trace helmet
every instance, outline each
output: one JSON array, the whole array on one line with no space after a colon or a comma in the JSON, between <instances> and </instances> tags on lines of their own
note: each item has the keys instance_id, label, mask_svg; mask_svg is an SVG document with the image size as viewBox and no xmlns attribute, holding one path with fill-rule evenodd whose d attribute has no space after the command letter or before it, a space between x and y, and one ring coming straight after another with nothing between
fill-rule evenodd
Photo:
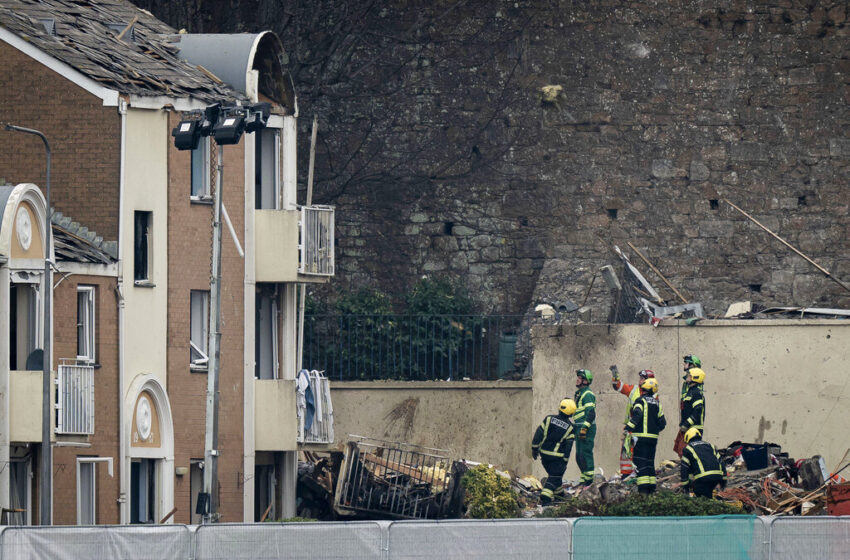
<instances>
[{"instance_id":1,"label":"helmet","mask_svg":"<svg viewBox=\"0 0 850 560\"><path fill-rule=\"evenodd\" d=\"M655 378L655 373L651 370L645 369L647 370L641 370L639 373L640 378L643 379Z\"/></svg>"},{"instance_id":2,"label":"helmet","mask_svg":"<svg viewBox=\"0 0 850 560\"><path fill-rule=\"evenodd\" d=\"M576 375L581 378L585 379L588 383L588 384L592 383L593 377L593 376L590 370L584 369L580 369L576 370Z\"/></svg>"},{"instance_id":3,"label":"helmet","mask_svg":"<svg viewBox=\"0 0 850 560\"><path fill-rule=\"evenodd\" d=\"M690 367L694 367L701 368L701 360L697 356L688 354L690 355L684 355L683 359L684 363L688 364Z\"/></svg>"},{"instance_id":4,"label":"helmet","mask_svg":"<svg viewBox=\"0 0 850 560\"><path fill-rule=\"evenodd\" d=\"M696 367L691 369L687 372L689 373L692 381L696 383L700 384L704 383L706 373L701 369Z\"/></svg>"},{"instance_id":5,"label":"helmet","mask_svg":"<svg viewBox=\"0 0 850 560\"><path fill-rule=\"evenodd\" d=\"M559 411L565 415L570 416L574 414L577 408L575 401L571 399L563 399L560 403L559 407Z\"/></svg>"},{"instance_id":6,"label":"helmet","mask_svg":"<svg viewBox=\"0 0 850 560\"><path fill-rule=\"evenodd\" d=\"M695 427L692 427L686 431L684 435L684 443L688 443L694 438L701 438L701 433L699 429Z\"/></svg>"},{"instance_id":7,"label":"helmet","mask_svg":"<svg viewBox=\"0 0 850 560\"><path fill-rule=\"evenodd\" d=\"M640 386L641 390L652 394L656 394L658 390L658 384L657 380L653 377L654 378L649 378L642 382Z\"/></svg>"}]
</instances>

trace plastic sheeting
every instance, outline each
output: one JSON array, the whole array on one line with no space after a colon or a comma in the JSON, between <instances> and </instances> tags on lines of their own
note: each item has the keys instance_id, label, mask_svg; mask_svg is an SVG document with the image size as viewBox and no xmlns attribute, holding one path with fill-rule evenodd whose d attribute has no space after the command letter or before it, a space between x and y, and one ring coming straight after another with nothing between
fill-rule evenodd
<instances>
[{"instance_id":1,"label":"plastic sheeting","mask_svg":"<svg viewBox=\"0 0 850 560\"><path fill-rule=\"evenodd\" d=\"M606 518L587 517L576 520L573 530L573 550L575 560L588 560L618 558L628 558L632 560L663 560L667 559L688 560L762 560L767 558L767 525L762 519L752 516L717 516L709 517Z\"/></svg>"},{"instance_id":2,"label":"plastic sheeting","mask_svg":"<svg viewBox=\"0 0 850 560\"><path fill-rule=\"evenodd\" d=\"M570 548L571 522L566 519L530 519L526 520L460 521L439 521L435 522L407 521L394 522L389 525L388 545L389 559L393 560L429 558L454 559L537 558L567 558Z\"/></svg>"},{"instance_id":3,"label":"plastic sheeting","mask_svg":"<svg viewBox=\"0 0 850 560\"><path fill-rule=\"evenodd\" d=\"M0 560L191 560L193 536L188 527L182 525L140 526L99 526L7 527L0 532Z\"/></svg>"},{"instance_id":4,"label":"plastic sheeting","mask_svg":"<svg viewBox=\"0 0 850 560\"><path fill-rule=\"evenodd\" d=\"M329 523L293 523L221 524L200 526L196 532L195 560L267 560L290 559L381 559L383 532L381 524L374 522Z\"/></svg>"},{"instance_id":5,"label":"plastic sheeting","mask_svg":"<svg viewBox=\"0 0 850 560\"><path fill-rule=\"evenodd\" d=\"M770 560L794 560L802 558L808 558L822 560L836 560L850 558L850 517L823 517L813 518L793 517L775 518L770 528L770 547L769 556Z\"/></svg>"}]
</instances>

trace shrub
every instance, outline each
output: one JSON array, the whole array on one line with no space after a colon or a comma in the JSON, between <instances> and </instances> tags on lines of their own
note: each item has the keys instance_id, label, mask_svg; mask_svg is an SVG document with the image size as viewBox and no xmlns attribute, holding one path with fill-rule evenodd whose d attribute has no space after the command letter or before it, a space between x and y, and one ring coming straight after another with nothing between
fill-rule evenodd
<instances>
[{"instance_id":1,"label":"shrub","mask_svg":"<svg viewBox=\"0 0 850 560\"><path fill-rule=\"evenodd\" d=\"M701 498L691 498L685 495L667 491L660 491L648 496L633 494L620 502L603 507L603 515L614 516L700 516L746 514L740 507L716 500Z\"/></svg>"},{"instance_id":2,"label":"shrub","mask_svg":"<svg viewBox=\"0 0 850 560\"><path fill-rule=\"evenodd\" d=\"M510 485L510 481L496 473L494 469L484 465L478 465L469 470L462 476L461 483L466 491L465 502L467 509L467 517L478 519L496 519L517 517L520 511L520 507L516 496Z\"/></svg>"}]
</instances>

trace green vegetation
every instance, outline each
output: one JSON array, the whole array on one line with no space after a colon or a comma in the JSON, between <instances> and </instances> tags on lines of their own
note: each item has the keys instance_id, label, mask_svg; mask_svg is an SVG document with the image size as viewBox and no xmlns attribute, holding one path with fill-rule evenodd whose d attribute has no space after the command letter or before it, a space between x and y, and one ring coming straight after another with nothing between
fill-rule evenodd
<instances>
[{"instance_id":1,"label":"green vegetation","mask_svg":"<svg viewBox=\"0 0 850 560\"><path fill-rule=\"evenodd\" d=\"M648 496L633 494L618 503L597 505L577 498L570 498L565 502L544 510L538 517L578 517L588 515L626 517L637 516L644 517L667 516L699 516L748 514L736 505L715 500L700 498L692 498L682 494L662 490Z\"/></svg>"},{"instance_id":2,"label":"green vegetation","mask_svg":"<svg viewBox=\"0 0 850 560\"><path fill-rule=\"evenodd\" d=\"M466 472L460 481L466 491L465 504L467 509L466 516L475 519L497 519L518 517L520 510L520 506L509 480L497 474L495 470L485 465L478 465Z\"/></svg>"}]
</instances>

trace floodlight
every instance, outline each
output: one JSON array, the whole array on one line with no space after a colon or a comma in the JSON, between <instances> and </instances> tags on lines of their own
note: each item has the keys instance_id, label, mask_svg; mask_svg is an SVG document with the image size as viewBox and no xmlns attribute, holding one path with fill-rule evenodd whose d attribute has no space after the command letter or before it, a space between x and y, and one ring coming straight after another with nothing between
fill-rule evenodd
<instances>
[{"instance_id":1,"label":"floodlight","mask_svg":"<svg viewBox=\"0 0 850 560\"><path fill-rule=\"evenodd\" d=\"M245 125L245 133L251 133L262 129L266 127L269 119L271 108L271 103L263 102L252 105L248 108L248 112Z\"/></svg>"},{"instance_id":2,"label":"floodlight","mask_svg":"<svg viewBox=\"0 0 850 560\"><path fill-rule=\"evenodd\" d=\"M178 124L170 133L175 139L175 145L178 150L193 150L197 148L200 138L200 129L199 127L200 121L196 120L181 120Z\"/></svg>"},{"instance_id":3,"label":"floodlight","mask_svg":"<svg viewBox=\"0 0 850 560\"><path fill-rule=\"evenodd\" d=\"M223 115L213 129L213 136L217 144L224 145L237 144L239 141L245 129L245 118L243 114L235 113Z\"/></svg>"},{"instance_id":4,"label":"floodlight","mask_svg":"<svg viewBox=\"0 0 850 560\"><path fill-rule=\"evenodd\" d=\"M212 135L213 128L218 121L221 111L221 105L217 103L204 108L204 116L200 128L200 135L205 137Z\"/></svg>"}]
</instances>

